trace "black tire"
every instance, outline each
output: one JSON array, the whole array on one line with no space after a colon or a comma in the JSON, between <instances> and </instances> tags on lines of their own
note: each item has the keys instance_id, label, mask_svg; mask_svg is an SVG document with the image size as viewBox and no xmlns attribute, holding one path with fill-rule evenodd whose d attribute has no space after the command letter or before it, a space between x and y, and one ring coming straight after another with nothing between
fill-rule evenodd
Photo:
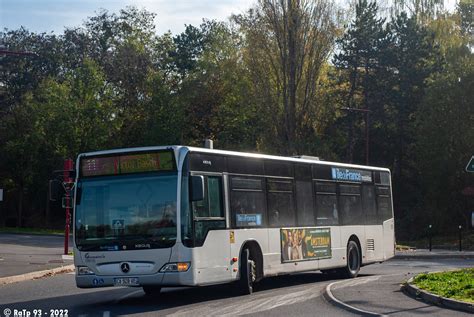
<instances>
[{"instance_id":1,"label":"black tire","mask_svg":"<svg viewBox=\"0 0 474 317\"><path fill-rule=\"evenodd\" d=\"M256 280L256 266L255 262L250 257L250 253L248 249L244 249L242 252L240 266L240 273L239 288L240 292L244 295L248 295L253 293L254 289L254 284Z\"/></svg>"},{"instance_id":2,"label":"black tire","mask_svg":"<svg viewBox=\"0 0 474 317\"><path fill-rule=\"evenodd\" d=\"M161 286L147 285L142 287L146 295L151 296L155 296L160 294L161 290Z\"/></svg>"},{"instance_id":3,"label":"black tire","mask_svg":"<svg viewBox=\"0 0 474 317\"><path fill-rule=\"evenodd\" d=\"M361 254L358 246L356 242L350 240L347 246L347 263L345 268L341 269L341 272L344 278L356 278L360 270L361 261L360 254Z\"/></svg>"}]
</instances>

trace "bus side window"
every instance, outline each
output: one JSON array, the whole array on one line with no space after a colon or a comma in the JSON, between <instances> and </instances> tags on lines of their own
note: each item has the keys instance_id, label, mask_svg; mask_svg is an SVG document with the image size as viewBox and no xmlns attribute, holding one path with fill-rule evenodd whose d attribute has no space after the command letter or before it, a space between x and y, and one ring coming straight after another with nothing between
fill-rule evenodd
<instances>
[{"instance_id":1,"label":"bus side window","mask_svg":"<svg viewBox=\"0 0 474 317\"><path fill-rule=\"evenodd\" d=\"M267 192L268 216L269 226L277 227L282 226L295 226L295 218L293 194L293 181L286 179L275 179L267 178Z\"/></svg>"},{"instance_id":2,"label":"bus side window","mask_svg":"<svg viewBox=\"0 0 474 317\"><path fill-rule=\"evenodd\" d=\"M373 185L368 185L368 184L362 186L362 202L363 210L365 214L365 224L369 225L373 225L378 223L377 214L377 208L375 194L375 190Z\"/></svg>"},{"instance_id":3,"label":"bus side window","mask_svg":"<svg viewBox=\"0 0 474 317\"><path fill-rule=\"evenodd\" d=\"M341 221L341 225L360 225L365 222L364 215L362 211L360 189L360 185L353 185L339 184L339 193L340 191L339 200L340 213Z\"/></svg>"},{"instance_id":4,"label":"bus side window","mask_svg":"<svg viewBox=\"0 0 474 317\"><path fill-rule=\"evenodd\" d=\"M238 228L245 227L263 227L266 222L265 217L266 213L265 196L263 189L263 178L257 177L231 176L230 181L230 185L231 189L230 193L231 213L231 222L233 226Z\"/></svg>"},{"instance_id":5,"label":"bus side window","mask_svg":"<svg viewBox=\"0 0 474 317\"><path fill-rule=\"evenodd\" d=\"M390 189L389 187L377 186L376 189L378 214L379 222L382 222L389 219L393 217L391 200Z\"/></svg>"},{"instance_id":6,"label":"bus side window","mask_svg":"<svg viewBox=\"0 0 474 317\"><path fill-rule=\"evenodd\" d=\"M316 225L339 225L339 214L337 201L336 188L336 183L332 182L325 182L315 181L316 201Z\"/></svg>"},{"instance_id":7,"label":"bus side window","mask_svg":"<svg viewBox=\"0 0 474 317\"><path fill-rule=\"evenodd\" d=\"M207 188L208 190L209 212L209 217L224 217L224 213L222 199L222 177L208 177L208 184Z\"/></svg>"},{"instance_id":8,"label":"bus side window","mask_svg":"<svg viewBox=\"0 0 474 317\"><path fill-rule=\"evenodd\" d=\"M297 226L311 226L315 225L314 202L312 184L311 169L311 165L307 164L296 164L295 167L296 195L297 207Z\"/></svg>"}]
</instances>

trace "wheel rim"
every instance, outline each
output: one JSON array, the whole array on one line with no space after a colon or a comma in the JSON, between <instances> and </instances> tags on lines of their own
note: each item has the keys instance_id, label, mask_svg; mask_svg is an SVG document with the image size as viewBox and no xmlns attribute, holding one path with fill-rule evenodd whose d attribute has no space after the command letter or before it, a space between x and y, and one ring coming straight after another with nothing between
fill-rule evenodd
<instances>
[{"instance_id":1,"label":"wheel rim","mask_svg":"<svg viewBox=\"0 0 474 317\"><path fill-rule=\"evenodd\" d=\"M255 282L256 278L256 266L254 261L250 260L250 282L253 283Z\"/></svg>"}]
</instances>

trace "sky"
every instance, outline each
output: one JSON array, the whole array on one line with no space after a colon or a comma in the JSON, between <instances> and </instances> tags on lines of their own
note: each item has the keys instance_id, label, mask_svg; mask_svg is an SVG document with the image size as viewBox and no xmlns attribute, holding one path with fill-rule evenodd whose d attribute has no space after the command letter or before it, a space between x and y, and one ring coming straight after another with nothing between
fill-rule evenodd
<instances>
[{"instance_id":1,"label":"sky","mask_svg":"<svg viewBox=\"0 0 474 317\"><path fill-rule=\"evenodd\" d=\"M203 18L221 20L225 20L232 14L242 13L252 6L257 0L134 0L12 0L0 0L0 29L17 29L23 26L30 31L39 32L52 32L59 34L63 32L65 26L74 27L81 26L84 20L92 16L102 8L115 12L129 5L133 5L139 8L144 8L157 14L155 21L157 34L162 34L169 30L174 34L184 31L185 24L200 25Z\"/></svg>"},{"instance_id":2,"label":"sky","mask_svg":"<svg viewBox=\"0 0 474 317\"><path fill-rule=\"evenodd\" d=\"M57 34L62 33L65 27L77 27L82 25L84 20L92 16L102 8L112 12L118 13L120 9L130 5L145 9L157 14L155 21L157 34L162 34L168 31L177 34L183 32L186 24L200 25L203 18L224 21L232 14L242 13L254 5L257 0L0 0L0 30L7 29L17 29L23 26L27 29L34 32L53 32ZM445 8L452 10L456 0L445 0ZM343 5L351 0L335 0ZM389 0L380 0L381 3Z\"/></svg>"}]
</instances>

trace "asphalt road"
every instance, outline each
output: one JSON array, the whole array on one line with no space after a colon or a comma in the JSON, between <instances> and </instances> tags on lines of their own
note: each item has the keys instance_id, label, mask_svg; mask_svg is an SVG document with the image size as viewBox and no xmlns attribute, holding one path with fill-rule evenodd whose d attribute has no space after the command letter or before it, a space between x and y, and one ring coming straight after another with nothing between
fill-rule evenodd
<instances>
[{"instance_id":1,"label":"asphalt road","mask_svg":"<svg viewBox=\"0 0 474 317\"><path fill-rule=\"evenodd\" d=\"M49 269L73 263L62 260L62 255L64 252L64 238L60 236L37 235L0 233L0 278L3 277L16 275ZM72 247L72 240L68 246Z\"/></svg>"},{"instance_id":2,"label":"asphalt road","mask_svg":"<svg viewBox=\"0 0 474 317\"><path fill-rule=\"evenodd\" d=\"M329 277L318 272L311 272L287 276L283 276L265 279L253 295L239 296L231 285L224 285L196 288L166 289L157 297L148 297L138 288L110 288L81 290L75 287L73 274L65 274L42 279L7 285L0 287L0 316L4 317L4 311L7 307L10 311L26 309L34 317L34 310L42 309L42 316L51 316L52 310L68 310L68 316L126 316L130 315L151 316L208 316L239 315L260 316L264 314L268 316L353 316L353 314L330 304L323 298L322 293L327 285L335 281ZM459 267L474 266L474 260L459 259L453 260L401 260L397 259L365 267L361 271L361 278L339 282L333 291L339 299L365 310L398 316L430 315L447 316L468 316L460 312L434 307L410 298L400 292L400 283L407 279L414 273L449 269Z\"/></svg>"}]
</instances>

